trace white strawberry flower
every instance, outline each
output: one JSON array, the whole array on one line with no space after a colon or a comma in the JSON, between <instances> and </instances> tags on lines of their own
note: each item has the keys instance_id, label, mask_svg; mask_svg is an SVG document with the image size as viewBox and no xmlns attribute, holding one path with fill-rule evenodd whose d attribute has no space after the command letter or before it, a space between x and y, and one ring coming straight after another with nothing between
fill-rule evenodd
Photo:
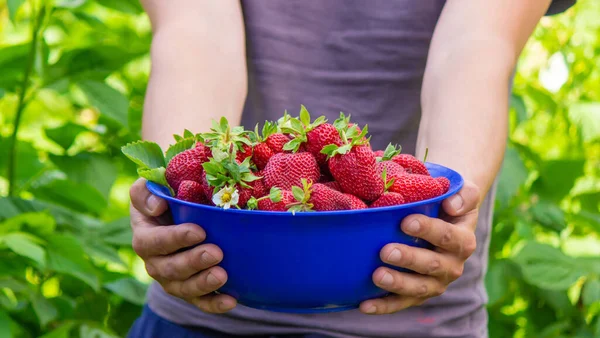
<instances>
[{"instance_id":1,"label":"white strawberry flower","mask_svg":"<svg viewBox=\"0 0 600 338\"><path fill-rule=\"evenodd\" d=\"M212 198L213 203L218 206L223 207L223 209L229 209L232 205L236 206L239 200L239 194L237 190L232 187L226 186L219 191Z\"/></svg>"}]
</instances>

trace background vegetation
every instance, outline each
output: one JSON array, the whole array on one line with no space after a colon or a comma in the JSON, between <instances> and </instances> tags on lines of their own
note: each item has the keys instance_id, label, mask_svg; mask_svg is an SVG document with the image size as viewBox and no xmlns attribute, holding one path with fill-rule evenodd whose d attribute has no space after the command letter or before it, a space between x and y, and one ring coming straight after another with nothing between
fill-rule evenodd
<instances>
[{"instance_id":1,"label":"background vegetation","mask_svg":"<svg viewBox=\"0 0 600 338\"><path fill-rule=\"evenodd\" d=\"M150 25L137 0L0 0L0 337L103 337L124 336L141 309L148 280L141 262L132 251L128 215L128 188L137 176L134 165L120 154L120 145L139 138L142 103L149 72ZM499 187L487 278L491 337L600 337L600 66L600 2L593 0L580 0L578 5L564 14L543 20L528 45L518 68L511 105L511 135Z\"/></svg>"}]
</instances>

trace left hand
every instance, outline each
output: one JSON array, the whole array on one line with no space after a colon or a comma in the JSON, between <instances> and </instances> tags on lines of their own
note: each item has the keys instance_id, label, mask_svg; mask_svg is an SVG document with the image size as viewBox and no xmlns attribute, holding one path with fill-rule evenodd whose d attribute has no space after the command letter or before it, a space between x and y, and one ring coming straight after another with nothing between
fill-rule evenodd
<instances>
[{"instance_id":1,"label":"left hand","mask_svg":"<svg viewBox=\"0 0 600 338\"><path fill-rule=\"evenodd\" d=\"M390 314L412 306L420 305L428 299L443 294L449 284L457 279L462 275L465 261L473 254L476 248L475 228L477 224L480 195L479 189L474 183L466 181L463 187L457 194L443 201L442 206L443 211L441 218L432 218L422 215L410 215L403 220L401 227L405 233L425 240L435 246L435 250L431 250L413 247L401 244L388 244L381 250L380 255L382 262L411 270L417 273L403 273L384 267L378 268L373 274L373 283L393 294L386 297L364 301L359 307L362 312L368 314Z\"/></svg>"}]
</instances>

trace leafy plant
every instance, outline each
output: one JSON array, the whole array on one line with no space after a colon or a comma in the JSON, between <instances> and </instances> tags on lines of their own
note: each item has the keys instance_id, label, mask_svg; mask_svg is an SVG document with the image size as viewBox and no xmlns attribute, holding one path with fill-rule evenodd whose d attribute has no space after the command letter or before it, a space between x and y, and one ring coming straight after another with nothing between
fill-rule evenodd
<instances>
[{"instance_id":1,"label":"leafy plant","mask_svg":"<svg viewBox=\"0 0 600 338\"><path fill-rule=\"evenodd\" d=\"M128 189L138 175L136 165L121 152L121 146L140 140L142 105L149 73L150 25L137 0L0 0L0 197L0 280L0 337L123 337L140 312L149 279L132 249L128 212ZM502 174L499 181L486 283L489 295L490 333L492 337L599 337L600 331L600 69L596 66L600 40L599 29L600 3L593 0L582 0L565 14L542 20L524 53L516 76L511 105L511 134ZM180 151L192 146L195 136L188 132L165 155L167 160ZM292 128L288 116L277 122L284 128ZM150 170L165 166L155 163Z\"/></svg>"}]
</instances>

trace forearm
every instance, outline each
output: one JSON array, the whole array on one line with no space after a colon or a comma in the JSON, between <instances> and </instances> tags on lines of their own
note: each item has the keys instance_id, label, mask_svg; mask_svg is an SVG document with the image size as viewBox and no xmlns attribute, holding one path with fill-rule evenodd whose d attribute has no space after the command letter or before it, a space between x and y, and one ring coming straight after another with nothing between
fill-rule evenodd
<instances>
[{"instance_id":1,"label":"forearm","mask_svg":"<svg viewBox=\"0 0 600 338\"><path fill-rule=\"evenodd\" d=\"M156 142L165 147L174 142L173 134L181 134L186 128L195 133L208 131L212 119L217 120L224 115L232 125L239 125L247 90L247 82L244 37L241 13L238 8L231 6L223 6L219 8L206 8L212 6L204 5L200 13L188 13L196 19L177 13L177 18L155 17L153 23L154 33L151 54L152 69L145 100L142 133L144 139Z\"/></svg>"},{"instance_id":2,"label":"forearm","mask_svg":"<svg viewBox=\"0 0 600 338\"><path fill-rule=\"evenodd\" d=\"M423 158L426 148L429 148L428 161L444 165L456 170L479 187L483 197L491 185L501 165L506 142L510 70L510 61L492 49L485 50L485 46L480 50L466 50L456 53L436 66L429 68L425 77L422 94L422 115L417 146L417 157Z\"/></svg>"}]
</instances>

